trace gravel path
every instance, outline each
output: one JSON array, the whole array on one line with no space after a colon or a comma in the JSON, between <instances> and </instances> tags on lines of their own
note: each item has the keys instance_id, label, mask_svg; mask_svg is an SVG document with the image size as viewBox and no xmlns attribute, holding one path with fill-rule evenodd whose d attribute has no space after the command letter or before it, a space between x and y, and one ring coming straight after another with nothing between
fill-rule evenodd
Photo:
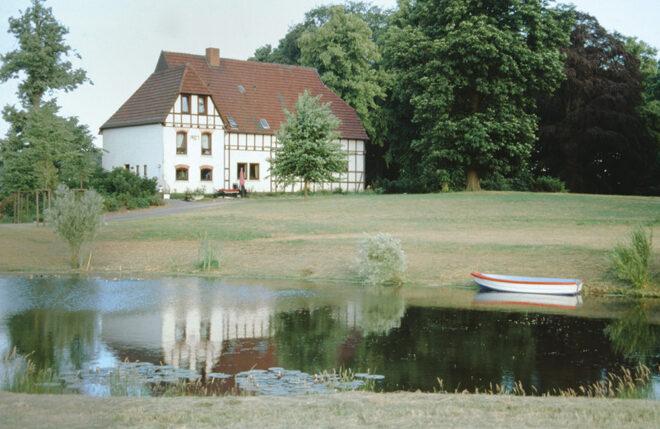
<instances>
[{"instance_id":1,"label":"gravel path","mask_svg":"<svg viewBox=\"0 0 660 429\"><path fill-rule=\"evenodd\" d=\"M132 220L167 216L171 215L220 207L221 205L238 202L237 200L221 199L217 199L210 201L190 202L179 200L166 200L165 206L154 207L128 211L105 213L105 220L109 222Z\"/></svg>"}]
</instances>

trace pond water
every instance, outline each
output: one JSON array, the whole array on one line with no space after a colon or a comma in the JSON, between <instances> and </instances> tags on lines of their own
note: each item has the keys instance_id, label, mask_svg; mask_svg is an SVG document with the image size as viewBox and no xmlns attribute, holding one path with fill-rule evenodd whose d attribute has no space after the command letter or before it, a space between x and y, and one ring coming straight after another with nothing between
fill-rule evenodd
<instances>
[{"instance_id":1,"label":"pond water","mask_svg":"<svg viewBox=\"0 0 660 429\"><path fill-rule=\"evenodd\" d=\"M40 278L0 277L0 357L0 384L5 386L29 360L36 371L52 370L52 378L39 384L91 395L150 395L162 393L163 386L183 380L205 386L205 393L240 392L283 394L327 392L368 386L376 390L467 391L495 389L514 390L518 385L528 393L544 393L590 386L642 363L651 368L651 378L636 391L638 396L660 399L660 330L654 307L640 302L617 306L616 316L585 314L579 301L536 302L507 299L466 290L460 293L473 295L468 306L442 306L444 292L438 289L436 299L405 301L401 294L394 291L375 293L352 287L269 287L195 278L128 280L44 277Z\"/></svg>"}]
</instances>

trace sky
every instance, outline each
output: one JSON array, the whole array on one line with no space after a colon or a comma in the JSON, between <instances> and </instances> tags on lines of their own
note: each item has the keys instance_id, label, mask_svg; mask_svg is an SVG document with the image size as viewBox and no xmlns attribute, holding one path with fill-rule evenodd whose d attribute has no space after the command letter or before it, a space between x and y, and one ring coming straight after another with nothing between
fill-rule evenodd
<instances>
[{"instance_id":1,"label":"sky","mask_svg":"<svg viewBox=\"0 0 660 429\"><path fill-rule=\"evenodd\" d=\"M71 93L55 93L63 115L76 116L96 135L101 124L107 120L153 71L161 50L203 54L206 47L218 47L223 58L246 59L253 54L255 48L267 43L275 45L286 33L289 27L301 21L305 12L319 5L341 2L322 0L48 0L47 5L52 7L55 17L70 30L66 40L83 58L73 62L86 70L93 84L85 84ZM660 49L660 0L571 0L578 9L594 15L606 29L637 37ZM13 36L7 33L9 16L16 16L29 5L29 0L0 0L0 54L16 49L17 44ZM0 84L0 107L10 104L18 104L16 93L17 81ZM397 0L373 0L373 4L388 8L394 7ZM8 125L0 118L0 135L5 135Z\"/></svg>"}]
</instances>

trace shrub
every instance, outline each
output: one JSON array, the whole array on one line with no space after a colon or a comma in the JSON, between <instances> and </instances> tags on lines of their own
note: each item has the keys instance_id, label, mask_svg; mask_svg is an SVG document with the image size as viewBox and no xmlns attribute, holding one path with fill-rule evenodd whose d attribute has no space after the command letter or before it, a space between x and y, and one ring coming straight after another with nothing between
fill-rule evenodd
<instances>
[{"instance_id":1,"label":"shrub","mask_svg":"<svg viewBox=\"0 0 660 429\"><path fill-rule=\"evenodd\" d=\"M113 196L106 196L104 199L104 209L109 212L116 211L123 207L122 203L117 197Z\"/></svg>"},{"instance_id":2,"label":"shrub","mask_svg":"<svg viewBox=\"0 0 660 429\"><path fill-rule=\"evenodd\" d=\"M204 236L200 240L199 248L198 252L198 256L200 260L197 266L200 270L205 271L209 271L219 268L219 262L217 258L217 254L216 249L208 238L208 234L204 234Z\"/></svg>"},{"instance_id":3,"label":"shrub","mask_svg":"<svg viewBox=\"0 0 660 429\"><path fill-rule=\"evenodd\" d=\"M401 285L403 281L403 275L406 269L406 258L400 241L389 234L380 233L374 236L365 238L359 245L358 252L358 260L357 260L359 275L363 283L370 285Z\"/></svg>"},{"instance_id":4,"label":"shrub","mask_svg":"<svg viewBox=\"0 0 660 429\"><path fill-rule=\"evenodd\" d=\"M652 250L652 236L651 232L647 232L641 227L637 227L630 235L630 245L619 244L615 248L612 255L612 262L613 270L618 278L629 283L635 288L639 289L644 288L650 284L651 275L650 270L650 262Z\"/></svg>"},{"instance_id":5,"label":"shrub","mask_svg":"<svg viewBox=\"0 0 660 429\"><path fill-rule=\"evenodd\" d=\"M549 176L540 176L532 180L531 187L530 191L537 192L566 192L567 190L564 182L557 178Z\"/></svg>"},{"instance_id":6,"label":"shrub","mask_svg":"<svg viewBox=\"0 0 660 429\"><path fill-rule=\"evenodd\" d=\"M60 185L55 192L55 197L51 207L46 212L46 218L51 227L63 238L68 242L71 252L71 264L73 268L79 268L81 264L80 254L82 245L92 241L95 237L101 223L101 216L103 205L103 198L93 190L89 190L78 196L75 191L70 190L64 185Z\"/></svg>"}]
</instances>

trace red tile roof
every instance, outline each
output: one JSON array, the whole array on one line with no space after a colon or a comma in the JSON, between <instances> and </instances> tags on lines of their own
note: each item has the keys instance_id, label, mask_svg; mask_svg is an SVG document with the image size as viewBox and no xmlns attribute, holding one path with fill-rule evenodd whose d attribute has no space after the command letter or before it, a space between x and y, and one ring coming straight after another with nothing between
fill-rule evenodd
<instances>
[{"instance_id":1,"label":"red tile roof","mask_svg":"<svg viewBox=\"0 0 660 429\"><path fill-rule=\"evenodd\" d=\"M209 66L204 55L162 52L155 71L116 113L103 125L101 129L164 122L178 94L184 92L210 94L225 124L231 131L260 134L274 134L285 119L284 109L292 110L299 95L306 90L316 96L320 95L322 102L330 103L331 110L341 121L340 130L341 138L368 140L367 135L355 110L324 85L315 69L304 67L236 60L221 58L219 66ZM271 129L264 129L259 125L260 119L267 119ZM237 129L228 127L228 116L233 118L238 125Z\"/></svg>"}]
</instances>

